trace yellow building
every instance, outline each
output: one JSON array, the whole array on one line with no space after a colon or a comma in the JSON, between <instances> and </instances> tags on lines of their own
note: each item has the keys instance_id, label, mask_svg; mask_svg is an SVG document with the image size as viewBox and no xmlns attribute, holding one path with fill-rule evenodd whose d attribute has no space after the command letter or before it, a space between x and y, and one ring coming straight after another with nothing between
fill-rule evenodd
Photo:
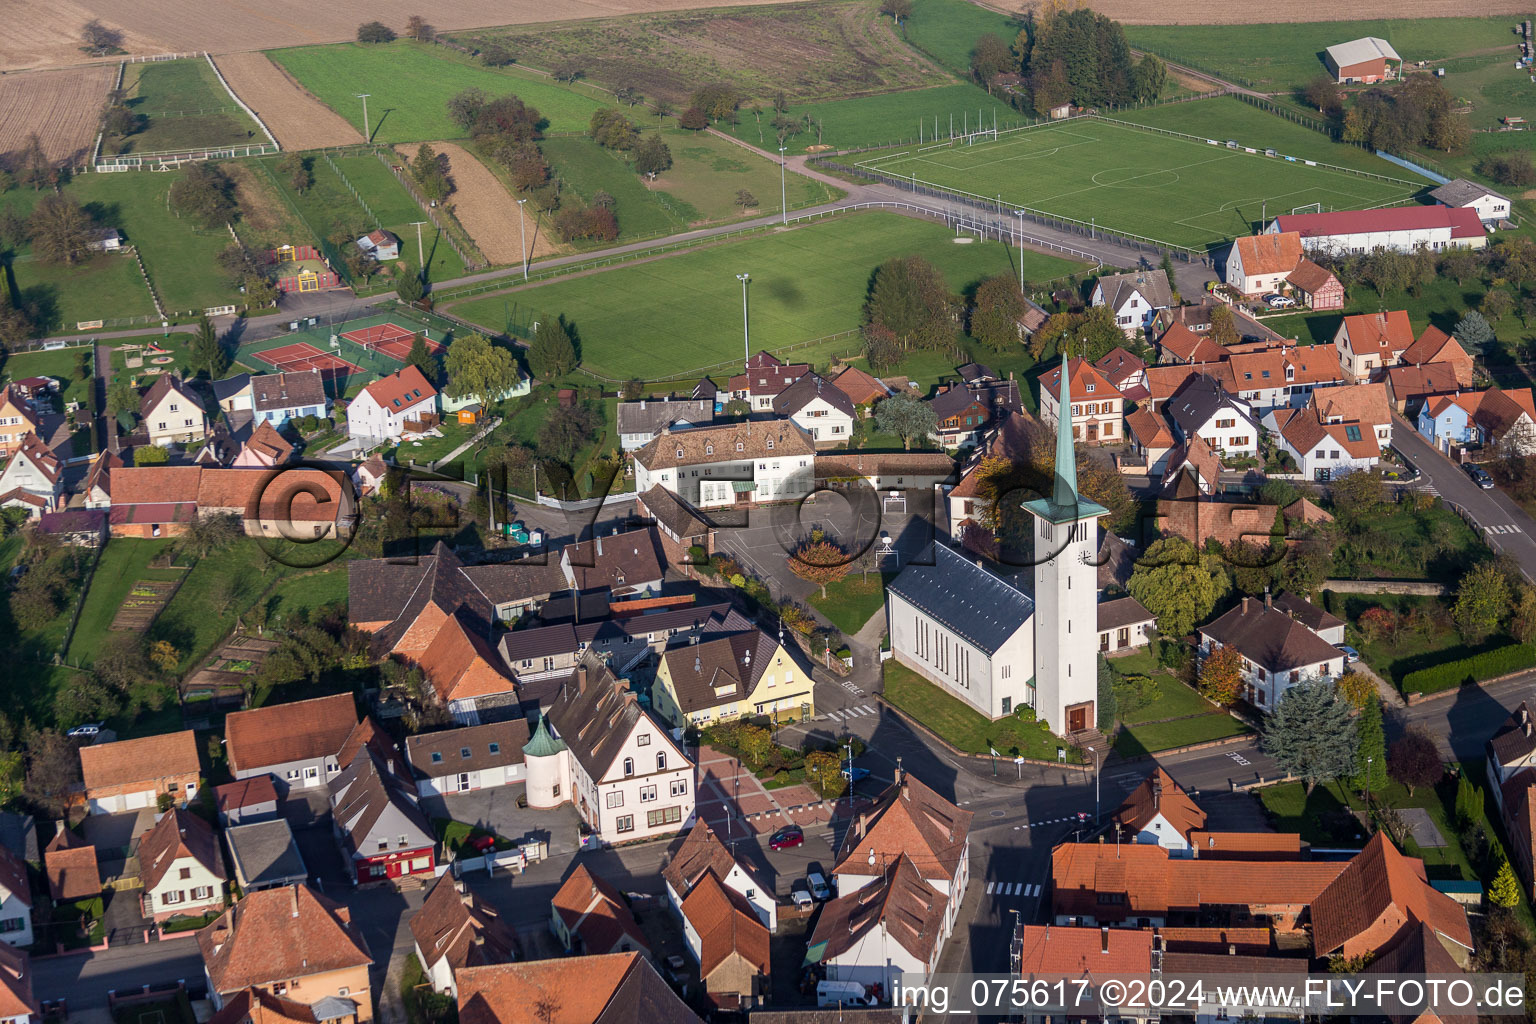
<instances>
[{"instance_id":1,"label":"yellow building","mask_svg":"<svg viewBox=\"0 0 1536 1024\"><path fill-rule=\"evenodd\" d=\"M803 671L777 640L746 623L741 631L713 640L674 648L664 653L653 689L655 711L676 726L706 726L714 722L741 717L766 716L777 722L805 719L814 715L814 684L808 672Z\"/></svg>"}]
</instances>

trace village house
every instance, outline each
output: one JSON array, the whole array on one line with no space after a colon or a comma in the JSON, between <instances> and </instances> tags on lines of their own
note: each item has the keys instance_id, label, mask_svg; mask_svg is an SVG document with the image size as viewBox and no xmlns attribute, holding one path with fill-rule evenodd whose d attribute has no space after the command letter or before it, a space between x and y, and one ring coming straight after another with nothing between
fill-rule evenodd
<instances>
[{"instance_id":1,"label":"village house","mask_svg":"<svg viewBox=\"0 0 1536 1024\"><path fill-rule=\"evenodd\" d=\"M357 724L357 712L351 692L306 700L270 705L230 713L225 720L226 749L231 773L236 780L270 776L283 782L289 791L324 786L342 770L337 757Z\"/></svg>"},{"instance_id":2,"label":"village house","mask_svg":"<svg viewBox=\"0 0 1536 1024\"><path fill-rule=\"evenodd\" d=\"M658 484L635 497L636 516L650 520L656 531L656 538L668 566L681 569L703 560L696 558L693 548L699 548L706 560L715 553L714 544L715 526L701 511L693 507L678 495Z\"/></svg>"},{"instance_id":3,"label":"village house","mask_svg":"<svg viewBox=\"0 0 1536 1024\"><path fill-rule=\"evenodd\" d=\"M379 262L398 260L400 243L398 237L391 232L381 228L375 230L356 240L356 244L363 253Z\"/></svg>"},{"instance_id":4,"label":"village house","mask_svg":"<svg viewBox=\"0 0 1536 1024\"><path fill-rule=\"evenodd\" d=\"M1301 410L1279 409L1266 416L1264 422L1282 451L1290 455L1299 471L1308 478L1323 482L1357 470L1369 470L1377 465L1382 453L1391 443L1392 417L1385 384L1358 384L1316 392L1308 406Z\"/></svg>"},{"instance_id":5,"label":"village house","mask_svg":"<svg viewBox=\"0 0 1536 1024\"><path fill-rule=\"evenodd\" d=\"M1303 258L1286 278L1285 283L1293 296L1303 305L1315 310L1326 310L1343 309L1346 296L1344 287L1337 277L1330 271L1309 259Z\"/></svg>"},{"instance_id":6,"label":"village house","mask_svg":"<svg viewBox=\"0 0 1536 1024\"><path fill-rule=\"evenodd\" d=\"M611 658L611 664L619 674L627 673L648 656L662 654L670 645L697 641L707 631L723 631L727 618L738 620L731 628L748 629L752 625L738 614L732 616L729 603L696 604L688 601L678 606L622 615L606 614L588 619L531 626L502 634L498 644L499 653L522 687L543 680L568 677L586 651L591 648Z\"/></svg>"},{"instance_id":7,"label":"village house","mask_svg":"<svg viewBox=\"0 0 1536 1024\"><path fill-rule=\"evenodd\" d=\"M1182 489L1186 483L1193 485L1193 491L1203 496L1213 495L1219 486L1221 468L1220 461L1215 452L1201 437L1195 436L1186 443L1181 441L1170 451L1161 482L1161 489L1164 494L1172 494Z\"/></svg>"},{"instance_id":8,"label":"village house","mask_svg":"<svg viewBox=\"0 0 1536 1024\"><path fill-rule=\"evenodd\" d=\"M55 903L73 902L98 895L102 888L95 846L73 829L62 826L47 847L44 858L49 894Z\"/></svg>"},{"instance_id":9,"label":"village house","mask_svg":"<svg viewBox=\"0 0 1536 1024\"><path fill-rule=\"evenodd\" d=\"M1119 443L1123 438L1123 416L1124 396L1116 386L1110 383L1096 367L1080 356L1068 361L1066 371L1070 376L1070 393L1073 397L1070 413L1073 440L1090 444ZM1055 367L1040 378L1039 408L1042 422L1054 429L1059 421L1062 367Z\"/></svg>"},{"instance_id":10,"label":"village house","mask_svg":"<svg viewBox=\"0 0 1536 1024\"><path fill-rule=\"evenodd\" d=\"M514 964L467 968L459 973L459 1020L464 1024L532 1024L528 1009L551 1005L560 1009L550 1024L699 1024L699 1020L640 952L533 961Z\"/></svg>"},{"instance_id":11,"label":"village house","mask_svg":"<svg viewBox=\"0 0 1536 1024\"><path fill-rule=\"evenodd\" d=\"M1091 297L1091 305L1108 307L1116 322L1129 337L1134 337L1150 328L1159 311L1174 306L1170 284L1166 273L1161 269L1100 277L1096 282Z\"/></svg>"},{"instance_id":12,"label":"village house","mask_svg":"<svg viewBox=\"0 0 1536 1024\"><path fill-rule=\"evenodd\" d=\"M236 882L241 893L307 882L310 874L286 819L250 821L227 828L224 833Z\"/></svg>"},{"instance_id":13,"label":"village house","mask_svg":"<svg viewBox=\"0 0 1536 1024\"><path fill-rule=\"evenodd\" d=\"M1344 317L1335 335L1334 344L1341 366L1357 380L1366 380L1375 370L1398 363L1400 358L1414 343L1411 325L1405 311L1398 310L1373 314L1357 314Z\"/></svg>"},{"instance_id":14,"label":"village house","mask_svg":"<svg viewBox=\"0 0 1536 1024\"><path fill-rule=\"evenodd\" d=\"M1169 856L1251 861L1258 860L1301 860L1301 838L1295 833L1256 832L1214 832L1205 830L1206 814L1160 766L1130 794L1114 815L1118 841L1157 845L1168 851Z\"/></svg>"},{"instance_id":15,"label":"village house","mask_svg":"<svg viewBox=\"0 0 1536 1024\"><path fill-rule=\"evenodd\" d=\"M1155 616L1135 599L1128 596L1106 601L1101 601L1097 608L1097 626L1099 637L1099 652L1109 655L1125 652L1137 647L1145 647L1150 641L1150 632L1155 629Z\"/></svg>"},{"instance_id":16,"label":"village house","mask_svg":"<svg viewBox=\"0 0 1536 1024\"><path fill-rule=\"evenodd\" d=\"M1237 238L1230 247L1225 268L1225 282L1246 296L1254 296L1280 292L1285 281L1303 258L1300 236L1294 232L1264 234Z\"/></svg>"},{"instance_id":17,"label":"village house","mask_svg":"<svg viewBox=\"0 0 1536 1024\"><path fill-rule=\"evenodd\" d=\"M464 968L509 963L519 959L517 938L514 930L493 907L478 898L461 883L446 873L435 882L421 908L409 921L416 955L434 990L457 998L457 973Z\"/></svg>"},{"instance_id":18,"label":"village house","mask_svg":"<svg viewBox=\"0 0 1536 1024\"><path fill-rule=\"evenodd\" d=\"M1473 385L1474 361L1455 338L1434 325L1429 325L1412 344L1401 353L1399 360L1400 366L1426 368L1442 366L1450 368L1459 387L1468 389Z\"/></svg>"},{"instance_id":19,"label":"village house","mask_svg":"<svg viewBox=\"0 0 1536 1024\"><path fill-rule=\"evenodd\" d=\"M743 897L769 932L776 932L778 925L777 905L773 887L765 883L751 863L737 858L702 817L687 834L661 871L669 904L681 919L683 912L683 901L705 875L713 876L719 883Z\"/></svg>"},{"instance_id":20,"label":"village house","mask_svg":"<svg viewBox=\"0 0 1536 1024\"><path fill-rule=\"evenodd\" d=\"M988 430L979 445L970 452L965 460L959 482L945 493L951 538L961 540L969 528L978 525L990 501L985 495L987 460L1000 459L1012 461L1025 459L1030 449L1030 433L1039 423L1026 412L1012 413Z\"/></svg>"},{"instance_id":21,"label":"village house","mask_svg":"<svg viewBox=\"0 0 1536 1024\"><path fill-rule=\"evenodd\" d=\"M349 535L355 520L355 503L341 471L304 468L273 474L244 469L224 469L201 466L155 465L112 469L110 529L112 537L154 538L180 536L196 517L220 514L236 516L248 536L310 540Z\"/></svg>"},{"instance_id":22,"label":"village house","mask_svg":"<svg viewBox=\"0 0 1536 1024\"><path fill-rule=\"evenodd\" d=\"M318 1021L364 1024L374 1018L368 971L373 962L360 928L353 922L349 908L298 884L248 893L211 924L196 932L197 945L202 953L209 996L216 1008L221 1008L237 993L250 988L308 1006Z\"/></svg>"},{"instance_id":23,"label":"village house","mask_svg":"<svg viewBox=\"0 0 1536 1024\"><path fill-rule=\"evenodd\" d=\"M1220 455L1228 457L1257 455L1259 424L1248 402L1230 393L1216 379L1202 374L1191 379L1167 402L1164 410L1170 420L1177 438L1187 444L1197 437Z\"/></svg>"},{"instance_id":24,"label":"village house","mask_svg":"<svg viewBox=\"0 0 1536 1024\"><path fill-rule=\"evenodd\" d=\"M0 846L0 942L8 946L31 946L34 941L32 915L34 900L26 863L16 852L5 846Z\"/></svg>"},{"instance_id":25,"label":"village house","mask_svg":"<svg viewBox=\"0 0 1536 1024\"><path fill-rule=\"evenodd\" d=\"M848 443L859 412L852 400L840 389L833 386L818 374L808 372L773 398L772 409L776 416L786 417L809 433L815 446L829 448Z\"/></svg>"},{"instance_id":26,"label":"village house","mask_svg":"<svg viewBox=\"0 0 1536 1024\"><path fill-rule=\"evenodd\" d=\"M173 374L161 374L142 397L138 412L151 444L163 446L192 443L203 439L208 433L209 421L199 399Z\"/></svg>"},{"instance_id":27,"label":"village house","mask_svg":"<svg viewBox=\"0 0 1536 1024\"><path fill-rule=\"evenodd\" d=\"M367 385L346 408L349 435L369 444L400 438L404 433L424 431L435 422L438 408L438 393L417 367L408 365Z\"/></svg>"},{"instance_id":28,"label":"village house","mask_svg":"<svg viewBox=\"0 0 1536 1024\"><path fill-rule=\"evenodd\" d=\"M329 403L322 374L317 368L306 371L256 375L250 377L253 416L256 423L269 423L274 427L282 428L289 420L308 416L322 418L328 415Z\"/></svg>"},{"instance_id":29,"label":"village house","mask_svg":"<svg viewBox=\"0 0 1536 1024\"><path fill-rule=\"evenodd\" d=\"M683 748L673 741L667 728L643 709L627 683L617 678L594 652L589 652L540 718L531 740L524 748L528 806L547 809L571 802L599 841L610 844L673 834L691 825L695 817L694 767Z\"/></svg>"},{"instance_id":30,"label":"village house","mask_svg":"<svg viewBox=\"0 0 1536 1024\"><path fill-rule=\"evenodd\" d=\"M91 509L109 509L111 505L111 475L113 471L123 468L124 464L121 458L109 451L103 451L93 459L80 492L84 498L84 507Z\"/></svg>"},{"instance_id":31,"label":"village house","mask_svg":"<svg viewBox=\"0 0 1536 1024\"><path fill-rule=\"evenodd\" d=\"M1449 452L1451 445L1480 447L1522 455L1536 453L1536 403L1530 388L1504 389L1493 387L1481 392L1461 392L1432 396L1426 399L1419 413L1418 432L1442 451Z\"/></svg>"},{"instance_id":32,"label":"village house","mask_svg":"<svg viewBox=\"0 0 1536 1024\"><path fill-rule=\"evenodd\" d=\"M1242 658L1242 699L1261 708L1274 707L1289 688L1305 682L1335 680L1344 673L1344 653L1287 611L1273 607L1271 597L1262 599L1243 597L1236 607L1199 629L1199 655L1202 660L1221 647L1232 646Z\"/></svg>"},{"instance_id":33,"label":"village house","mask_svg":"<svg viewBox=\"0 0 1536 1024\"><path fill-rule=\"evenodd\" d=\"M744 373L730 378L726 389L734 400L747 401L751 414L772 412L775 397L812 369L806 364L786 364L765 351L760 351L747 359Z\"/></svg>"},{"instance_id":34,"label":"village house","mask_svg":"<svg viewBox=\"0 0 1536 1024\"><path fill-rule=\"evenodd\" d=\"M252 431L251 435L242 445L231 463L231 468L269 469L287 463L294 452L294 446L275 429L270 422L263 421Z\"/></svg>"},{"instance_id":35,"label":"village house","mask_svg":"<svg viewBox=\"0 0 1536 1024\"><path fill-rule=\"evenodd\" d=\"M1148 397L1146 374L1147 363L1142 359L1119 345L1093 364L1094 368L1120 393L1125 402L1132 403L1140 401Z\"/></svg>"},{"instance_id":36,"label":"village house","mask_svg":"<svg viewBox=\"0 0 1536 1024\"><path fill-rule=\"evenodd\" d=\"M20 445L27 434L39 432L42 428L42 420L36 409L15 384L10 384L0 391L0 457L9 458Z\"/></svg>"},{"instance_id":37,"label":"village house","mask_svg":"<svg viewBox=\"0 0 1536 1024\"><path fill-rule=\"evenodd\" d=\"M1135 456L1142 460L1142 465L1135 470L1158 478L1166 471L1168 457L1178 443L1164 416L1144 408L1138 408L1125 416L1126 437Z\"/></svg>"},{"instance_id":38,"label":"village house","mask_svg":"<svg viewBox=\"0 0 1536 1024\"><path fill-rule=\"evenodd\" d=\"M1484 248L1487 243L1487 231L1475 209L1415 205L1367 210L1281 215L1271 221L1265 233L1297 232L1307 253L1362 255L1382 247L1409 254L1422 245L1434 253L1456 248Z\"/></svg>"},{"instance_id":39,"label":"village house","mask_svg":"<svg viewBox=\"0 0 1536 1024\"><path fill-rule=\"evenodd\" d=\"M1508 220L1512 205L1509 198L1481 184L1457 177L1429 191L1429 196L1441 205L1456 208L1469 208L1475 210L1480 220L1489 227L1497 227L1501 221Z\"/></svg>"},{"instance_id":40,"label":"village house","mask_svg":"<svg viewBox=\"0 0 1536 1024\"><path fill-rule=\"evenodd\" d=\"M431 875L435 866L435 832L416 802L416 787L405 775L406 770L395 754L392 742L380 737L380 742L351 745L343 751L341 772L327 783L333 829L355 885L378 883L411 875ZM365 731L372 726L367 718L358 728ZM388 745L388 754L381 753L378 747Z\"/></svg>"},{"instance_id":41,"label":"village house","mask_svg":"<svg viewBox=\"0 0 1536 1024\"><path fill-rule=\"evenodd\" d=\"M1452 394L1461 389L1454 368L1448 363L1435 362L1419 366L1391 366L1379 378L1386 388L1393 410L1404 414L1413 422L1417 421L1418 413L1422 411L1427 399L1438 396Z\"/></svg>"},{"instance_id":42,"label":"village house","mask_svg":"<svg viewBox=\"0 0 1536 1024\"><path fill-rule=\"evenodd\" d=\"M1326 47L1324 54L1324 65L1338 84L1364 83L1370 84L1395 78L1401 72L1402 60L1390 43L1377 37L1364 37Z\"/></svg>"},{"instance_id":43,"label":"village house","mask_svg":"<svg viewBox=\"0 0 1536 1024\"><path fill-rule=\"evenodd\" d=\"M138 839L137 852L143 889L144 914L159 923L174 917L197 917L224 906L225 869L217 837L205 819L187 810L173 808Z\"/></svg>"},{"instance_id":44,"label":"village house","mask_svg":"<svg viewBox=\"0 0 1536 1024\"><path fill-rule=\"evenodd\" d=\"M652 593L660 590L665 575L666 565L655 534L648 526L621 532L612 527L606 537L596 530L592 539L565 545L561 550L560 565L570 589L582 592L607 589L616 597Z\"/></svg>"},{"instance_id":45,"label":"village house","mask_svg":"<svg viewBox=\"0 0 1536 1024\"><path fill-rule=\"evenodd\" d=\"M584 863L579 863L551 900L550 930L569 954L596 955L637 951L649 955L650 948L623 895L606 880L594 872Z\"/></svg>"},{"instance_id":46,"label":"village house","mask_svg":"<svg viewBox=\"0 0 1536 1024\"><path fill-rule=\"evenodd\" d=\"M242 824L276 819L278 812L278 796L273 777L269 774L259 774L215 787L215 805L221 825L226 828Z\"/></svg>"},{"instance_id":47,"label":"village house","mask_svg":"<svg viewBox=\"0 0 1536 1024\"><path fill-rule=\"evenodd\" d=\"M34 1024L44 1019L40 1004L33 991L32 980L32 970L29 954L7 943L0 946L0 1024Z\"/></svg>"},{"instance_id":48,"label":"village house","mask_svg":"<svg viewBox=\"0 0 1536 1024\"><path fill-rule=\"evenodd\" d=\"M706 871L682 902L682 921L687 948L697 964L708 1002L719 1010L747 1010L758 1006L771 995L770 934L744 896L723 884L712 871Z\"/></svg>"},{"instance_id":49,"label":"village house","mask_svg":"<svg viewBox=\"0 0 1536 1024\"><path fill-rule=\"evenodd\" d=\"M739 629L713 639L708 631L695 643L672 647L661 657L652 691L656 713L677 727L698 727L743 716L765 716L775 722L788 720L807 721L815 714L812 679L797 666L780 641L737 616L726 620L721 631Z\"/></svg>"},{"instance_id":50,"label":"village house","mask_svg":"<svg viewBox=\"0 0 1536 1024\"><path fill-rule=\"evenodd\" d=\"M1214 363L1226 358L1226 349L1208 334L1199 334L1182 323L1174 322L1157 338L1158 363L1162 365Z\"/></svg>"},{"instance_id":51,"label":"village house","mask_svg":"<svg viewBox=\"0 0 1536 1024\"><path fill-rule=\"evenodd\" d=\"M1510 858L1528 893L1536 889L1536 831L1536 726L1527 702L1523 700L1485 744L1487 779L1500 811L1506 834L1510 840Z\"/></svg>"},{"instance_id":52,"label":"village house","mask_svg":"<svg viewBox=\"0 0 1536 1024\"><path fill-rule=\"evenodd\" d=\"M1152 977L1156 936L1152 929L1100 929L1018 924L1014 929L1012 946L1020 979L1058 976L1071 979L1070 986L1082 981L1098 986L1112 979ZM1116 1008L1115 1019L1123 1024L1138 1024L1154 1016L1155 1011L1128 1006ZM1025 1012L1016 1017L1025 1024L1047 1024L1059 1016L1042 1012ZM1159 949L1157 959L1159 967L1166 958Z\"/></svg>"},{"instance_id":53,"label":"village house","mask_svg":"<svg viewBox=\"0 0 1536 1024\"><path fill-rule=\"evenodd\" d=\"M182 806L195 797L199 782L200 768L195 734L191 729L176 732L85 746L79 750L87 809L93 814L115 813L153 807L161 796L169 795L174 803Z\"/></svg>"},{"instance_id":54,"label":"village house","mask_svg":"<svg viewBox=\"0 0 1536 1024\"><path fill-rule=\"evenodd\" d=\"M253 375L247 372L243 372L215 381L211 381L208 386L219 409L227 413L251 411L253 407L253 396L251 382Z\"/></svg>"},{"instance_id":55,"label":"village house","mask_svg":"<svg viewBox=\"0 0 1536 1024\"><path fill-rule=\"evenodd\" d=\"M417 734L406 737L405 756L415 775L418 795L422 797L468 792L520 782L524 778L523 747L531 739L527 719L505 721Z\"/></svg>"},{"instance_id":56,"label":"village house","mask_svg":"<svg viewBox=\"0 0 1536 1024\"><path fill-rule=\"evenodd\" d=\"M1209 334L1211 315L1216 308L1225 305L1213 296L1205 295L1193 304L1174 306L1159 311L1154 319L1151 333L1159 336L1176 324L1184 327L1194 334Z\"/></svg>"},{"instance_id":57,"label":"village house","mask_svg":"<svg viewBox=\"0 0 1536 1024\"><path fill-rule=\"evenodd\" d=\"M713 423L715 418L715 406L712 398L696 399L667 398L620 402L617 407L617 426L623 451L628 452L644 447L665 428L680 430Z\"/></svg>"},{"instance_id":58,"label":"village house","mask_svg":"<svg viewBox=\"0 0 1536 1024\"><path fill-rule=\"evenodd\" d=\"M935 416L937 444L943 448L956 448L975 443L991 420L991 412L984 400L962 384L940 385L940 390L927 401Z\"/></svg>"},{"instance_id":59,"label":"village house","mask_svg":"<svg viewBox=\"0 0 1536 1024\"><path fill-rule=\"evenodd\" d=\"M636 491L644 493L657 484L700 509L799 499L814 490L814 441L806 431L790 421L749 421L677 432L666 430L635 454Z\"/></svg>"},{"instance_id":60,"label":"village house","mask_svg":"<svg viewBox=\"0 0 1536 1024\"><path fill-rule=\"evenodd\" d=\"M849 365L842 370L829 382L836 388L844 393L864 418L872 415L874 405L881 400L894 394L894 390L884 382L856 366Z\"/></svg>"},{"instance_id":61,"label":"village house","mask_svg":"<svg viewBox=\"0 0 1536 1024\"><path fill-rule=\"evenodd\" d=\"M63 462L36 434L28 432L12 453L0 474L0 507L17 507L23 509L31 520L44 514L58 510L63 490Z\"/></svg>"},{"instance_id":62,"label":"village house","mask_svg":"<svg viewBox=\"0 0 1536 1024\"><path fill-rule=\"evenodd\" d=\"M1322 957L1337 953L1348 958L1371 955L1398 942L1405 931L1428 926L1457 961L1465 963L1474 946L1465 908L1429 884L1422 859L1407 857L1379 830L1312 902L1311 917L1314 956Z\"/></svg>"}]
</instances>

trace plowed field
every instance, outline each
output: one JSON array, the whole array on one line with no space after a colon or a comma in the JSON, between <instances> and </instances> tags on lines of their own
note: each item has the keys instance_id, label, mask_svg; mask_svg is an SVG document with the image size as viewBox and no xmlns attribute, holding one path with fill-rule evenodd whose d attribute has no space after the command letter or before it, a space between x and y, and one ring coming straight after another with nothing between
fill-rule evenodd
<instances>
[{"instance_id":1,"label":"plowed field","mask_svg":"<svg viewBox=\"0 0 1536 1024\"><path fill-rule=\"evenodd\" d=\"M523 231L530 249L530 259L551 253L555 249L532 212L526 215L524 225L519 226L520 207L503 183L470 152L453 143L439 141L431 144L436 152L447 157L450 176L456 188L448 200L455 215L481 251L491 263L501 265L519 264L522 260ZM398 147L403 152L410 147Z\"/></svg>"},{"instance_id":2,"label":"plowed field","mask_svg":"<svg viewBox=\"0 0 1536 1024\"><path fill-rule=\"evenodd\" d=\"M51 71L0 76L0 163L7 154L21 151L31 133L36 132L48 157L52 162L79 164L88 159L95 137L101 107L116 78L117 66L104 64Z\"/></svg>"},{"instance_id":3,"label":"plowed field","mask_svg":"<svg viewBox=\"0 0 1536 1024\"><path fill-rule=\"evenodd\" d=\"M275 65L263 54L256 52L241 52L217 56L216 62L235 93L259 115L286 150L301 150L359 143L363 141L361 133L338 114L322 103Z\"/></svg>"}]
</instances>

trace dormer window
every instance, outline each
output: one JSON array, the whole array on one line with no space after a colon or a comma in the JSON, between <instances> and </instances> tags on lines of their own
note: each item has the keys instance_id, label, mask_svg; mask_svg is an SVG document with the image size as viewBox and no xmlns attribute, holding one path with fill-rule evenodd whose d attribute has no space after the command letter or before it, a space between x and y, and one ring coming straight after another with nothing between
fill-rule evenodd
<instances>
[{"instance_id":1,"label":"dormer window","mask_svg":"<svg viewBox=\"0 0 1536 1024\"><path fill-rule=\"evenodd\" d=\"M1086 386L1086 391L1091 394L1095 389L1095 385L1092 383L1088 383Z\"/></svg>"},{"instance_id":2,"label":"dormer window","mask_svg":"<svg viewBox=\"0 0 1536 1024\"><path fill-rule=\"evenodd\" d=\"M736 452L744 452L744 443L739 440L736 444Z\"/></svg>"},{"instance_id":3,"label":"dormer window","mask_svg":"<svg viewBox=\"0 0 1536 1024\"><path fill-rule=\"evenodd\" d=\"M706 454L711 455L714 453L713 444L706 444Z\"/></svg>"},{"instance_id":4,"label":"dormer window","mask_svg":"<svg viewBox=\"0 0 1536 1024\"><path fill-rule=\"evenodd\" d=\"M766 443L766 447L770 450L774 448L774 442L772 439L768 439Z\"/></svg>"},{"instance_id":5,"label":"dormer window","mask_svg":"<svg viewBox=\"0 0 1536 1024\"><path fill-rule=\"evenodd\" d=\"M681 460L684 456L684 451L680 446L676 451L676 457Z\"/></svg>"}]
</instances>

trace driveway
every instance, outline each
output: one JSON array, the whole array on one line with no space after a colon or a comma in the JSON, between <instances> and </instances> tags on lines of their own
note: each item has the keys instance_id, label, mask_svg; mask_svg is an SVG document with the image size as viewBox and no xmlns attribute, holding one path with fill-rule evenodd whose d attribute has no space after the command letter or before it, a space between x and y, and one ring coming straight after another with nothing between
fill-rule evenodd
<instances>
[{"instance_id":1,"label":"driveway","mask_svg":"<svg viewBox=\"0 0 1536 1024\"><path fill-rule=\"evenodd\" d=\"M548 843L550 859L566 858L575 854L580 847L578 814L572 805L564 804L554 810L536 810L517 807L518 799L524 795L525 783L515 783L458 794L422 798L420 802L423 811L431 818L449 818L489 829L514 842L537 838Z\"/></svg>"}]
</instances>

